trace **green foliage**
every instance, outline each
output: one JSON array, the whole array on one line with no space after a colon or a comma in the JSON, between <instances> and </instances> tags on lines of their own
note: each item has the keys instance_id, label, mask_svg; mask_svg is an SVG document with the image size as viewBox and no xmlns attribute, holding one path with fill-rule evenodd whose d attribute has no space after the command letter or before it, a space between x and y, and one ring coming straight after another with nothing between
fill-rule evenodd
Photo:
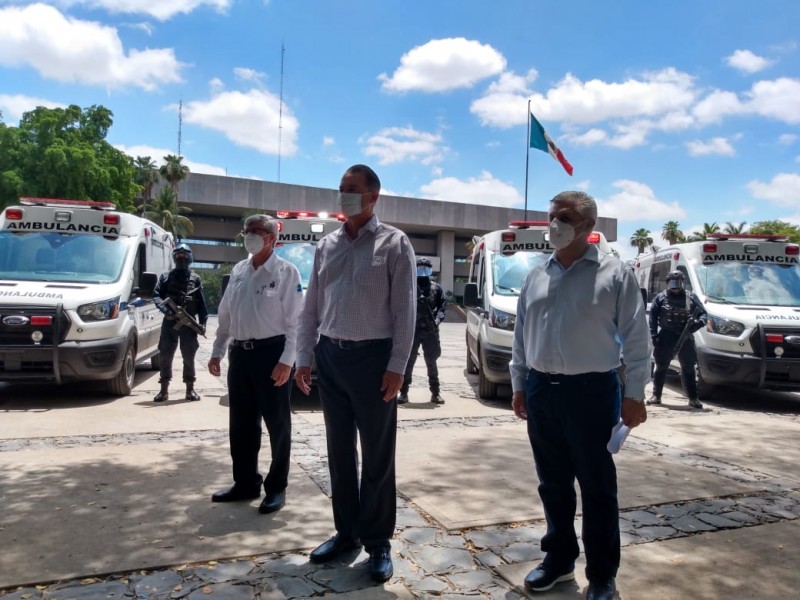
<instances>
[{"instance_id":1,"label":"green foliage","mask_svg":"<svg viewBox=\"0 0 800 600\"><path fill-rule=\"evenodd\" d=\"M0 206L16 203L21 196L95 200L113 202L118 209L130 212L134 209L134 196L137 190L132 159L109 144L105 139L113 122L113 114L107 108L95 105L85 109L72 105L66 108L52 108L39 107L24 114L18 127L9 127L0 122Z\"/></svg>"},{"instance_id":2,"label":"green foliage","mask_svg":"<svg viewBox=\"0 0 800 600\"><path fill-rule=\"evenodd\" d=\"M671 245L679 242L685 239L684 233L680 230L678 221L669 221L662 227L662 238L667 241Z\"/></svg>"},{"instance_id":3,"label":"green foliage","mask_svg":"<svg viewBox=\"0 0 800 600\"><path fill-rule=\"evenodd\" d=\"M731 222L727 222L723 230L725 233L734 234L740 234L744 232L744 228L746 225L746 221L743 221L738 224Z\"/></svg>"},{"instance_id":4,"label":"green foliage","mask_svg":"<svg viewBox=\"0 0 800 600\"><path fill-rule=\"evenodd\" d=\"M173 155L168 155L164 157L165 164L159 168L159 172L162 177L167 180L176 196L178 192L178 184L189 177L190 173L190 168L182 163L184 157Z\"/></svg>"},{"instance_id":5,"label":"green foliage","mask_svg":"<svg viewBox=\"0 0 800 600\"><path fill-rule=\"evenodd\" d=\"M800 227L780 220L767 220L753 223L747 233L766 235L785 235L791 242L800 243Z\"/></svg>"},{"instance_id":6,"label":"green foliage","mask_svg":"<svg viewBox=\"0 0 800 600\"><path fill-rule=\"evenodd\" d=\"M189 207L179 206L177 202L177 196L170 187L163 187L153 202L145 204L144 209L144 217L156 223L171 233L179 240L187 236L193 232L193 224L189 218L183 215L192 212Z\"/></svg>"},{"instance_id":7,"label":"green foliage","mask_svg":"<svg viewBox=\"0 0 800 600\"><path fill-rule=\"evenodd\" d=\"M217 314L222 295L222 280L223 276L230 273L234 265L230 264L225 264L213 269L193 269L199 276L203 284L204 296L210 313Z\"/></svg>"},{"instance_id":8,"label":"green foliage","mask_svg":"<svg viewBox=\"0 0 800 600\"><path fill-rule=\"evenodd\" d=\"M650 231L644 228L638 228L630 238L630 245L637 248L639 254L643 253L646 247L652 246L653 242L653 238L650 235Z\"/></svg>"}]
</instances>

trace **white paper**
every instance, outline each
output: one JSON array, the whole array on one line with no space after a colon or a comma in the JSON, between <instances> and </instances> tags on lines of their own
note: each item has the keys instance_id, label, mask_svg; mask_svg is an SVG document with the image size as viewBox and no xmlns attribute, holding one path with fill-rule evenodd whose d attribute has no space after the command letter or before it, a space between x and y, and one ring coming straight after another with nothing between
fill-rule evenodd
<instances>
[{"instance_id":1,"label":"white paper","mask_svg":"<svg viewBox=\"0 0 800 600\"><path fill-rule=\"evenodd\" d=\"M610 453L615 454L620 450L630 431L630 428L624 424L621 419L616 426L612 429L611 436L607 445L607 449Z\"/></svg>"}]
</instances>

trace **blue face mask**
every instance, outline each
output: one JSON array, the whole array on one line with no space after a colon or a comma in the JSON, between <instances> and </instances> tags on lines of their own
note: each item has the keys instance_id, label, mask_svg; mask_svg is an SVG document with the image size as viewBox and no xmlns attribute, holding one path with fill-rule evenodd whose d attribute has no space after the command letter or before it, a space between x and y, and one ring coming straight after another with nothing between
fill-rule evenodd
<instances>
[{"instance_id":1,"label":"blue face mask","mask_svg":"<svg viewBox=\"0 0 800 600\"><path fill-rule=\"evenodd\" d=\"M432 274L432 267L421 266L417 266L417 276L420 277L430 277Z\"/></svg>"}]
</instances>

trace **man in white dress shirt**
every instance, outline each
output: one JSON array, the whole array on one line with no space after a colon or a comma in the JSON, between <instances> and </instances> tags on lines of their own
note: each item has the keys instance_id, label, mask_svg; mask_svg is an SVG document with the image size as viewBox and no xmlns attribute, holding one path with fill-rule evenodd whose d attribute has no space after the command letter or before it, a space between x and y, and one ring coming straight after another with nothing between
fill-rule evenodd
<instances>
[{"instance_id":1,"label":"man in white dress shirt","mask_svg":"<svg viewBox=\"0 0 800 600\"><path fill-rule=\"evenodd\" d=\"M238 263L232 270L230 281L218 308L219 322L208 370L213 376L220 376L220 360L229 350L229 366L227 377L229 400L229 436L233 470L233 487L212 494L212 502L227 502L259 498L262 482L266 494L258 509L263 514L278 511L284 504L289 471L291 439L290 387L289 380L296 353L298 316L302 305L302 288L297 267L273 253L277 235L275 222L268 215L251 215L244 222L245 248L252 256ZM268 474L263 480L258 469L258 456L261 444L261 421L262 417L269 433L272 461Z\"/></svg>"}]
</instances>

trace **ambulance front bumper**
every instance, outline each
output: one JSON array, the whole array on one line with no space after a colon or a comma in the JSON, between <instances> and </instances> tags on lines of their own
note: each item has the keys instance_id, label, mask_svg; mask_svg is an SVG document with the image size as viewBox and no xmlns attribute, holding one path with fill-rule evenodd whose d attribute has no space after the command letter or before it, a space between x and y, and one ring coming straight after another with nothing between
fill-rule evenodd
<instances>
[{"instance_id":1,"label":"ambulance front bumper","mask_svg":"<svg viewBox=\"0 0 800 600\"><path fill-rule=\"evenodd\" d=\"M710 385L722 385L790 391L800 391L800 359L763 358L753 355L732 353L706 348L697 348L698 362L702 379Z\"/></svg>"},{"instance_id":2,"label":"ambulance front bumper","mask_svg":"<svg viewBox=\"0 0 800 600\"><path fill-rule=\"evenodd\" d=\"M509 364L512 357L512 353L511 348L489 344L484 342L481 346L481 358L484 376L492 383L505 384L510 384L510 377Z\"/></svg>"}]
</instances>

